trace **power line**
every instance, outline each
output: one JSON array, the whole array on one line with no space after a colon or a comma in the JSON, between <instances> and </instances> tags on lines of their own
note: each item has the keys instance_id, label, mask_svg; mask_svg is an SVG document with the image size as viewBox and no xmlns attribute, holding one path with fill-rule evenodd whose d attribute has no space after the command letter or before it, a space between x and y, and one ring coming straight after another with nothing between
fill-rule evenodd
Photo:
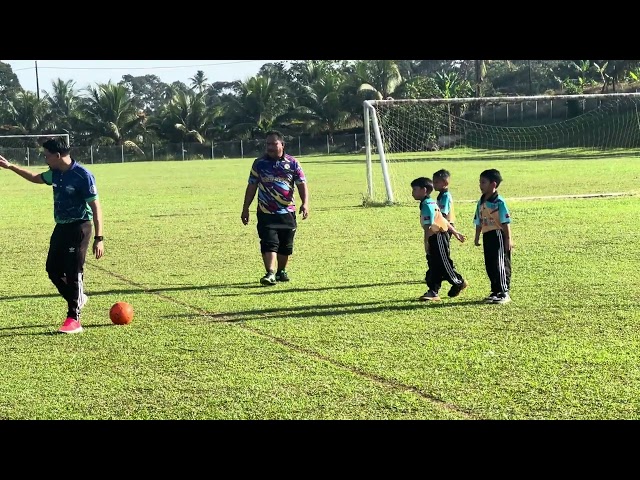
<instances>
[{"instance_id":1,"label":"power line","mask_svg":"<svg viewBox=\"0 0 640 480\"><path fill-rule=\"evenodd\" d=\"M148 70L173 69L203 67L215 66L232 65L236 64L256 62L262 60L241 60L239 61L221 62L217 63L174 66L164 66L142 67L60 67L39 65L38 68L41 69L74 70ZM33 70L35 67L24 67L26 68L13 69L14 72L26 70Z\"/></svg>"}]
</instances>

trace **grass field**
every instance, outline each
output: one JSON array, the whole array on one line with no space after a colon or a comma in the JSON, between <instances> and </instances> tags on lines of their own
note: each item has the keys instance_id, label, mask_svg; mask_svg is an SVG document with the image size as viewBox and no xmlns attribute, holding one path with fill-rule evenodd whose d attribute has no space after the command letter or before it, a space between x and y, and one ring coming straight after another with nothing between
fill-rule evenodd
<instances>
[{"instance_id":1,"label":"grass field","mask_svg":"<svg viewBox=\"0 0 640 480\"><path fill-rule=\"evenodd\" d=\"M640 163L637 158L513 160L443 158L398 166L403 179L417 173L428 176L441 167L450 169L459 228L469 239L463 244L452 242L452 260L471 285L460 297L429 305L415 300L424 292L425 263L417 203L383 208L362 208L366 180L363 156L345 157L300 157L312 192L310 217L300 223L289 270L292 282L265 288L258 283L263 271L255 225L255 200L250 225L242 226L240 212L251 160L231 160L89 165L96 176L105 219L105 258L87 258L85 281L89 300L82 317L85 332L79 335L57 335L67 309L43 269L53 222L51 187L31 184L9 171L0 171L0 228L2 237L0 324L0 419L640 419L640 256L638 252ZM481 170L497 167L506 179L500 189L512 213L514 238L511 304L487 306L480 301L490 292L480 248L473 245L473 215ZM109 307L118 300L130 302L137 312L130 326L114 326L108 318ZM530 199L547 196L599 194L622 193L612 197Z\"/></svg>"}]
</instances>

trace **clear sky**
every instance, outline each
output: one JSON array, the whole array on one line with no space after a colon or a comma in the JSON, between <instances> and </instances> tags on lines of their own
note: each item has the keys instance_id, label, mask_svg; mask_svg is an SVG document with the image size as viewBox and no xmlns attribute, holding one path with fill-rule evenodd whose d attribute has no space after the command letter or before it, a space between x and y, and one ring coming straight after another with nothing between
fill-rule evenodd
<instances>
[{"instance_id":1,"label":"clear sky","mask_svg":"<svg viewBox=\"0 0 640 480\"><path fill-rule=\"evenodd\" d=\"M37 74L40 90L51 91L52 83L60 79L64 81L73 80L75 89L79 90L100 83L107 83L110 79L114 83L120 82L123 75L142 76L150 74L158 76L163 83L171 83L179 80L190 86L190 80L200 69L204 72L207 82L245 80L257 74L262 65L283 60L1 60L10 65L25 90L36 92L36 61L37 61Z\"/></svg>"}]
</instances>

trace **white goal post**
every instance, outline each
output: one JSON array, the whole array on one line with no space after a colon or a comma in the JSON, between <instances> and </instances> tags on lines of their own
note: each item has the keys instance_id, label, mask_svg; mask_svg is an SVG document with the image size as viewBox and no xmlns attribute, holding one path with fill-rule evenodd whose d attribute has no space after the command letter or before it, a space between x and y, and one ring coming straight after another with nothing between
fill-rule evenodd
<instances>
[{"instance_id":1,"label":"white goal post","mask_svg":"<svg viewBox=\"0 0 640 480\"><path fill-rule=\"evenodd\" d=\"M65 138L67 145L70 145L70 135L67 133L59 133L57 134L36 134L14 135L0 135L0 154L6 157L10 157L18 161L23 158L25 165L29 166L31 163L31 158L38 155L39 146L46 138Z\"/></svg>"},{"instance_id":2,"label":"white goal post","mask_svg":"<svg viewBox=\"0 0 640 480\"><path fill-rule=\"evenodd\" d=\"M479 152L489 152L494 159L515 158L513 151L523 158L541 155L561 157L569 149L607 150L620 149L640 149L640 92L567 95L510 96L500 97L367 100L363 102L367 188L365 203L393 204L411 201L409 183L418 176L429 176L434 164L453 159L473 158ZM373 167L379 160L380 168Z\"/></svg>"}]
</instances>

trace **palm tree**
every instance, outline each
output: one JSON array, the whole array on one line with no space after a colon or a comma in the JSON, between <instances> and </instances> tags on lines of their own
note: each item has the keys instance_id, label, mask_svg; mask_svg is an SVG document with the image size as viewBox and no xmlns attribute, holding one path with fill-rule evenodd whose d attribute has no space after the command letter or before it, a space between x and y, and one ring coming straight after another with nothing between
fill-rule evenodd
<instances>
[{"instance_id":1,"label":"palm tree","mask_svg":"<svg viewBox=\"0 0 640 480\"><path fill-rule=\"evenodd\" d=\"M331 143L333 143L333 136L336 131L357 126L362 123L361 115L350 110L345 100L346 84L345 77L335 71L325 70L322 75L310 84L302 86L302 95L300 99L300 105L306 109L301 117L305 124L305 130L316 133L327 132Z\"/></svg>"},{"instance_id":2,"label":"palm tree","mask_svg":"<svg viewBox=\"0 0 640 480\"><path fill-rule=\"evenodd\" d=\"M290 67L290 71L296 82L305 85L310 85L318 81L335 72L335 64L328 60L305 60L307 61L296 62Z\"/></svg>"},{"instance_id":3,"label":"palm tree","mask_svg":"<svg viewBox=\"0 0 640 480\"><path fill-rule=\"evenodd\" d=\"M267 76L259 75L250 78L245 82L239 82L236 87L236 94L225 99L228 108L226 117L228 125L232 125L228 132L237 137L254 138L262 136L269 130L276 128L286 128L296 122L296 115L300 115L300 109L296 108L284 85Z\"/></svg>"},{"instance_id":4,"label":"palm tree","mask_svg":"<svg viewBox=\"0 0 640 480\"><path fill-rule=\"evenodd\" d=\"M403 83L403 79L397 64L395 60L366 60L357 62L355 69L356 80L359 84L357 91L366 98L379 100L388 98L392 96L397 87Z\"/></svg>"},{"instance_id":5,"label":"palm tree","mask_svg":"<svg viewBox=\"0 0 640 480\"><path fill-rule=\"evenodd\" d=\"M162 97L165 101L169 101L180 91L187 91L190 89L184 83L179 81L176 81L170 84L166 84Z\"/></svg>"},{"instance_id":6,"label":"palm tree","mask_svg":"<svg viewBox=\"0 0 640 480\"><path fill-rule=\"evenodd\" d=\"M114 144L119 146L123 145L132 149L141 154L145 153L137 145L144 139L143 135L145 131L146 116L143 111L137 110L125 86L113 84L110 80L107 84L99 84L95 87L88 87L89 96L82 110L82 116L93 140L101 144Z\"/></svg>"},{"instance_id":7,"label":"palm tree","mask_svg":"<svg viewBox=\"0 0 640 480\"><path fill-rule=\"evenodd\" d=\"M71 80L65 81L59 79L56 81L52 82L52 94L45 91L44 100L49 103L50 117L50 121L54 129L68 133L72 132L77 127L79 114L79 107L80 105L78 92L74 88L75 83Z\"/></svg>"},{"instance_id":8,"label":"palm tree","mask_svg":"<svg viewBox=\"0 0 640 480\"><path fill-rule=\"evenodd\" d=\"M198 70L194 77L190 78L191 82L191 88L195 90L199 93L203 92L207 86L207 78L202 70Z\"/></svg>"},{"instance_id":9,"label":"palm tree","mask_svg":"<svg viewBox=\"0 0 640 480\"><path fill-rule=\"evenodd\" d=\"M193 141L203 144L216 127L216 120L222 116L222 106L207 106L205 92L183 91L178 91L150 126L162 133L169 138L179 141Z\"/></svg>"},{"instance_id":10,"label":"palm tree","mask_svg":"<svg viewBox=\"0 0 640 480\"><path fill-rule=\"evenodd\" d=\"M47 120L49 112L48 103L41 99L37 98L36 94L29 91L23 91L16 94L15 98L7 100L5 104L6 108L5 119L6 124L0 128L4 134L11 135L31 135L51 133L50 126ZM34 139L31 146L35 147L37 144Z\"/></svg>"}]
</instances>

